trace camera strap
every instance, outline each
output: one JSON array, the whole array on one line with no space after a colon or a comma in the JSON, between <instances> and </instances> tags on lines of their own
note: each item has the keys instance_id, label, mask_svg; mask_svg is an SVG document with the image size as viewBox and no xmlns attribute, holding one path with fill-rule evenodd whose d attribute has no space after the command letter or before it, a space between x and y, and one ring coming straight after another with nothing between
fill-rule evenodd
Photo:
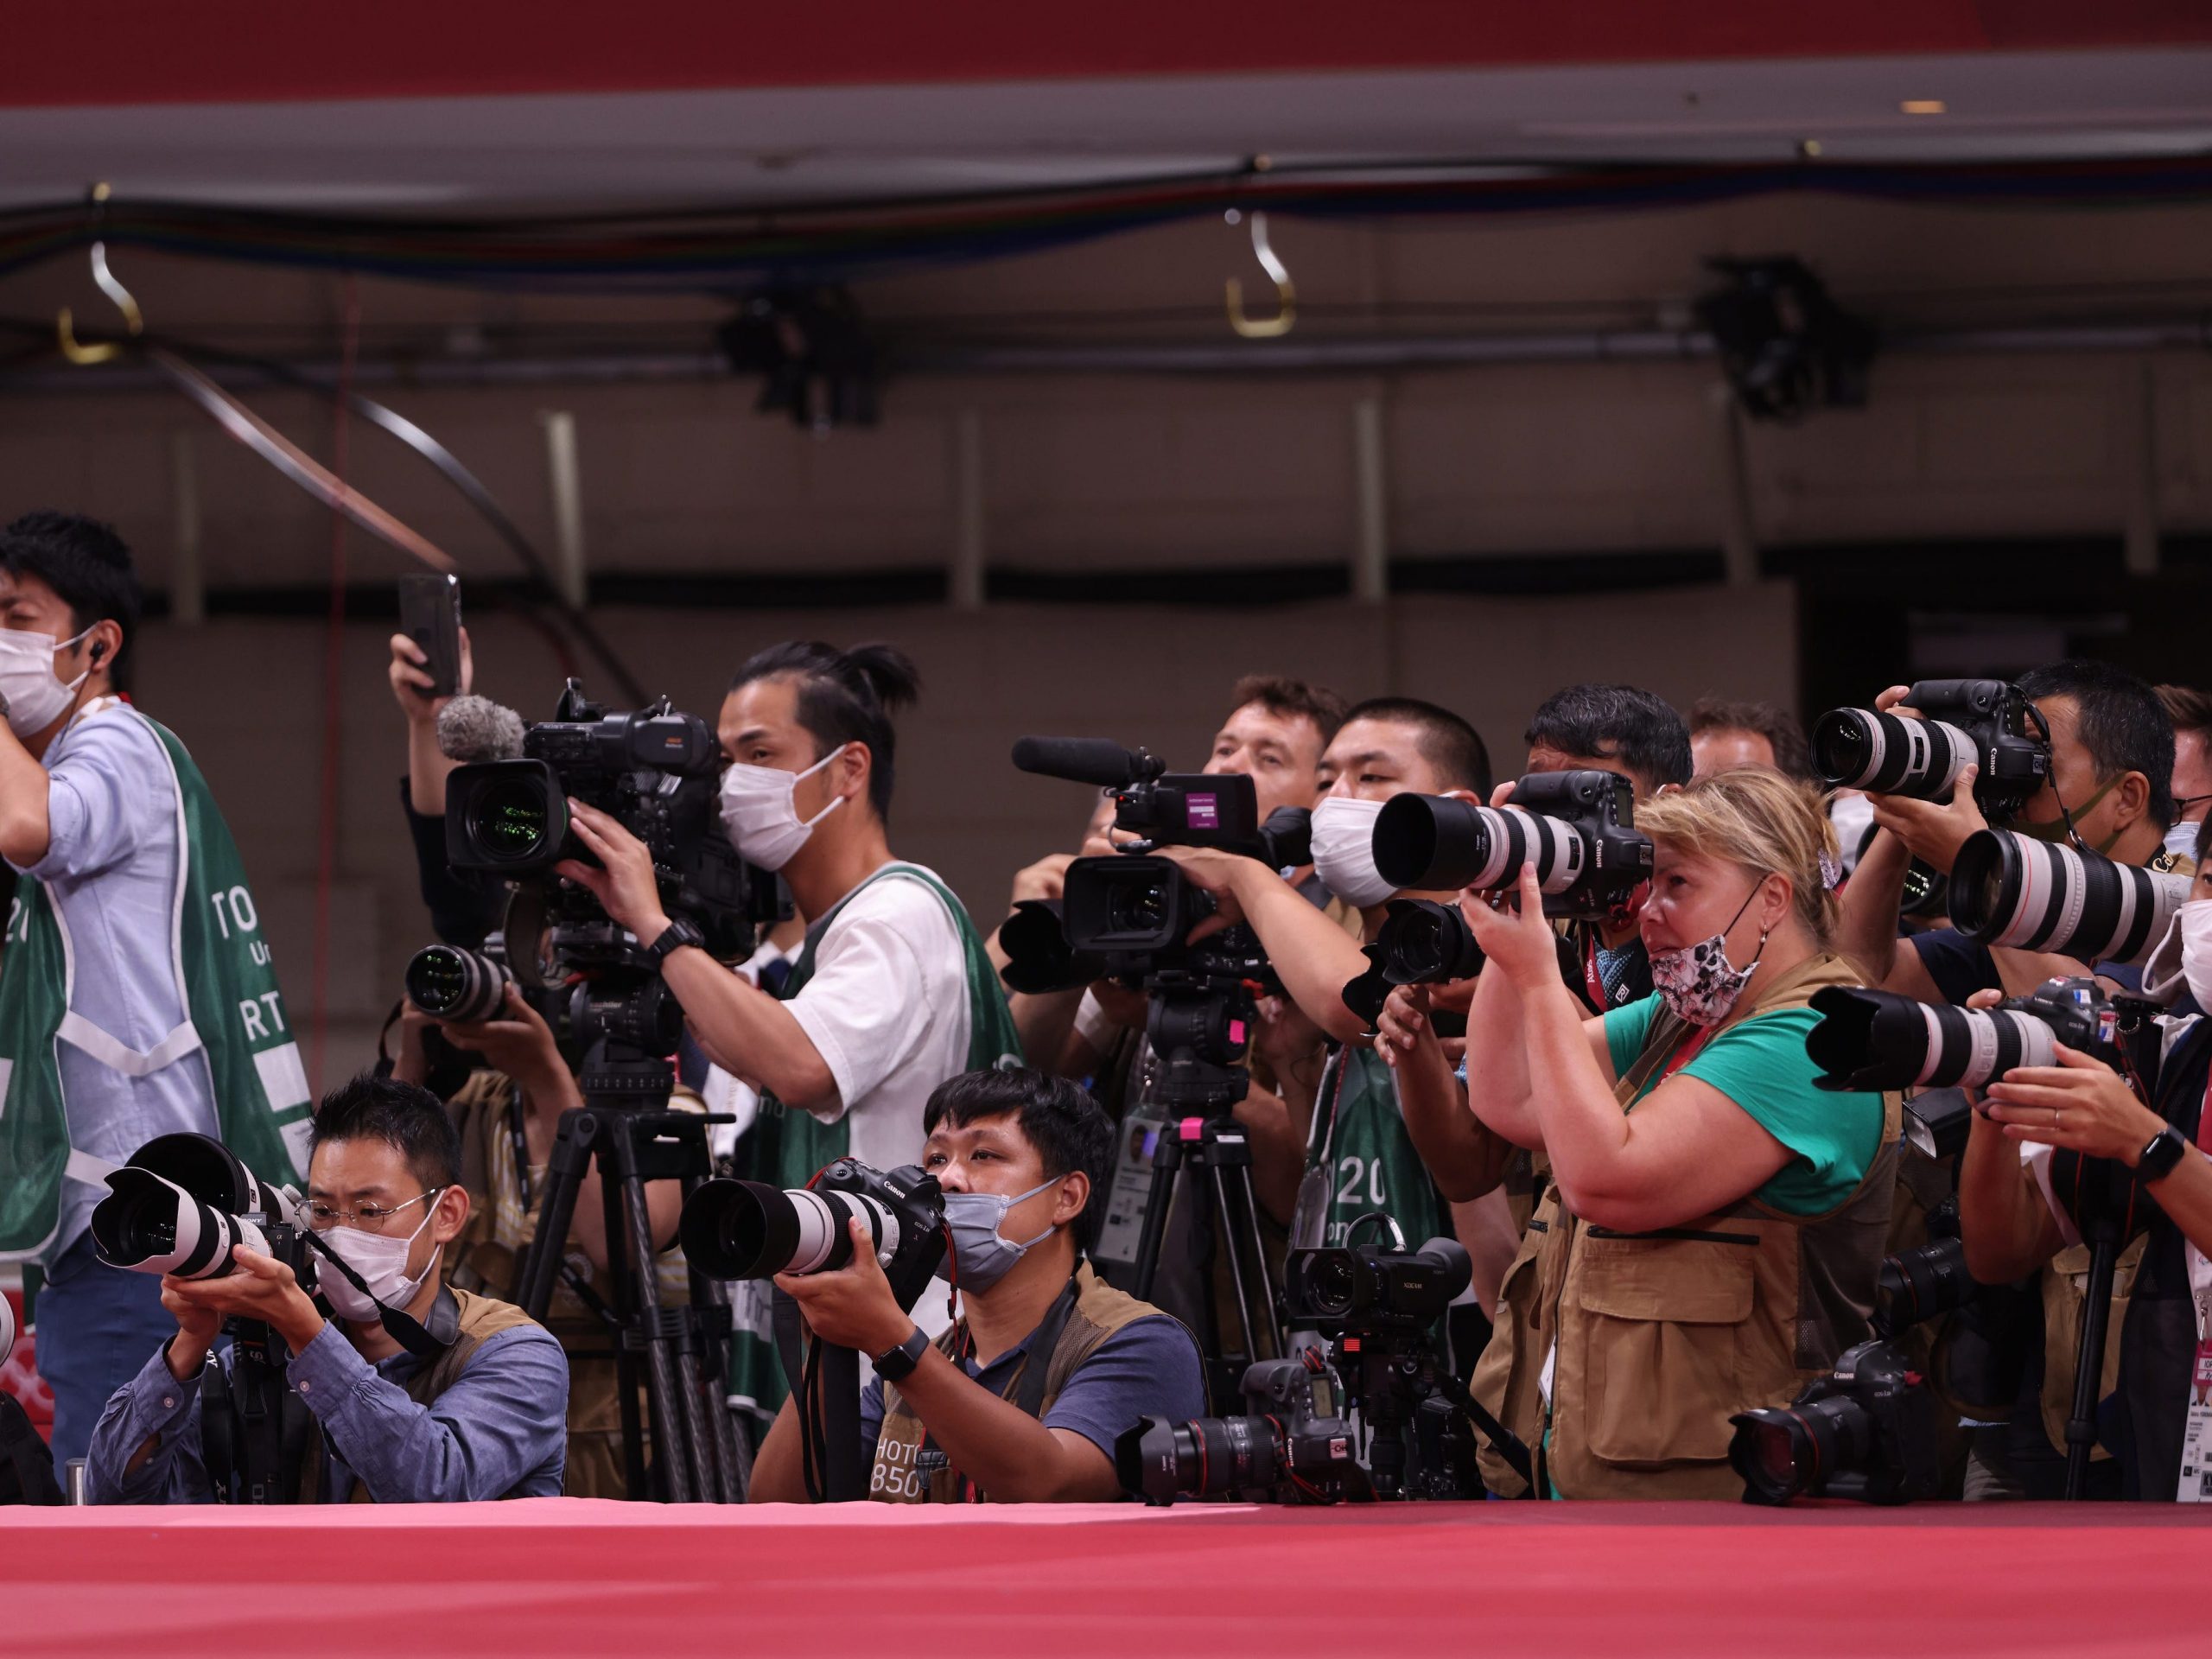
<instances>
[{"instance_id":1,"label":"camera strap","mask_svg":"<svg viewBox=\"0 0 2212 1659\"><path fill-rule=\"evenodd\" d=\"M442 1285L430 1308L428 1325L417 1321L403 1310L390 1306L377 1300L360 1274L309 1229L300 1234L347 1283L378 1306L381 1325L404 1350L420 1360L433 1360L450 1346L459 1333L458 1306L450 1293Z\"/></svg>"}]
</instances>

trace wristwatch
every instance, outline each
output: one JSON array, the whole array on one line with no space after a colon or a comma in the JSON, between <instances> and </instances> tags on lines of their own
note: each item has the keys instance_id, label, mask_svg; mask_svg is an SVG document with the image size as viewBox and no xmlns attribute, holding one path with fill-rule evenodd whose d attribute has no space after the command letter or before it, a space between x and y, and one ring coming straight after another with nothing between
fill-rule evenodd
<instances>
[{"instance_id":1,"label":"wristwatch","mask_svg":"<svg viewBox=\"0 0 2212 1659\"><path fill-rule=\"evenodd\" d=\"M689 920L679 918L673 921L645 950L645 954L650 965L658 969L675 950L686 946L704 946L704 938L699 929Z\"/></svg>"},{"instance_id":2,"label":"wristwatch","mask_svg":"<svg viewBox=\"0 0 2212 1659\"><path fill-rule=\"evenodd\" d=\"M2190 1141L2170 1124L2153 1137L2139 1155L2138 1177L2144 1181L2153 1181L2164 1179L2173 1172L2189 1148Z\"/></svg>"},{"instance_id":3,"label":"wristwatch","mask_svg":"<svg viewBox=\"0 0 2212 1659\"><path fill-rule=\"evenodd\" d=\"M902 1381L914 1370L930 1345L929 1337L917 1325L905 1341L871 1360L879 1378L893 1382Z\"/></svg>"}]
</instances>

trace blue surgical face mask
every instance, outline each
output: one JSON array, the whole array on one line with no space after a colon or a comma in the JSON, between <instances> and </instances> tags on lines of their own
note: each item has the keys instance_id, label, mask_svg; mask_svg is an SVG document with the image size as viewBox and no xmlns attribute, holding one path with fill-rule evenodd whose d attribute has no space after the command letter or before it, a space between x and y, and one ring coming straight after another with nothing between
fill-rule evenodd
<instances>
[{"instance_id":1,"label":"blue surgical face mask","mask_svg":"<svg viewBox=\"0 0 2212 1659\"><path fill-rule=\"evenodd\" d=\"M1050 1225L1027 1242L1017 1243L1005 1239L998 1230L1010 1208L1056 1185L1060 1178L1052 1178L1017 1195L950 1192L944 1195L944 1217L951 1236L951 1253L938 1268L938 1277L951 1279L957 1271L959 1289L984 1293L1005 1277L1030 1249L1050 1236L1056 1229Z\"/></svg>"}]
</instances>

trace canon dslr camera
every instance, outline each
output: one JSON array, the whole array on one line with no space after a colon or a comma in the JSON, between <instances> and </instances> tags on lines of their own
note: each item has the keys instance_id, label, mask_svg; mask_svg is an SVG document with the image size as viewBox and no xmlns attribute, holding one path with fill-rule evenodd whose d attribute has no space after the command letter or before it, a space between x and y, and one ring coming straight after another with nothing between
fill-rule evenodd
<instances>
[{"instance_id":1,"label":"canon dslr camera","mask_svg":"<svg viewBox=\"0 0 2212 1659\"><path fill-rule=\"evenodd\" d=\"M1995 822L2011 817L2042 787L2051 769L2050 735L2038 710L2014 685L1996 679L1922 681L1911 686L1906 702L1918 718L1862 707L1830 710L1816 721L1809 740L1814 772L1829 787L1946 802L1961 772L1971 762L1980 768L1973 792L1984 816Z\"/></svg>"},{"instance_id":2,"label":"canon dslr camera","mask_svg":"<svg viewBox=\"0 0 2212 1659\"><path fill-rule=\"evenodd\" d=\"M1384 804L1374 823L1372 849L1377 873L1400 890L1496 892L1516 885L1523 864L1535 864L1547 917L1598 920L1619 909L1652 870L1652 843L1633 827L1633 789L1627 778L1605 770L1580 770L1530 774L1517 781L1508 805L1495 808L1448 798L1402 793ZM1454 943L1439 955L1464 955L1465 946Z\"/></svg>"},{"instance_id":3,"label":"canon dslr camera","mask_svg":"<svg viewBox=\"0 0 2212 1659\"><path fill-rule=\"evenodd\" d=\"M719 1179L704 1182L685 1199L677 1233L690 1263L713 1279L746 1280L836 1271L849 1265L854 1253L849 1223L857 1218L868 1227L879 1261L902 1307L911 1309L944 1259L946 1245L943 1198L936 1179L912 1165L885 1173L848 1158L829 1165L807 1188L786 1190L747 1180Z\"/></svg>"},{"instance_id":4,"label":"canon dslr camera","mask_svg":"<svg viewBox=\"0 0 2212 1659\"><path fill-rule=\"evenodd\" d=\"M1936 1497L1940 1486L1936 1402L1923 1381L1894 1345L1879 1340L1860 1344L1842 1354L1832 1376L1809 1382L1788 1408L1745 1411L1732 1416L1731 1463L1745 1483L1745 1502L1779 1505L1805 1495L1893 1505Z\"/></svg>"}]
</instances>

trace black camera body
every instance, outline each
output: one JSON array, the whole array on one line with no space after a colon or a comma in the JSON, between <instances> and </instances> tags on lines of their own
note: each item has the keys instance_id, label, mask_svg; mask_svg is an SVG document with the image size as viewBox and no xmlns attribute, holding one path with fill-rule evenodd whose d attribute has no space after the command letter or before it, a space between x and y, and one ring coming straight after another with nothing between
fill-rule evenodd
<instances>
[{"instance_id":1,"label":"black camera body","mask_svg":"<svg viewBox=\"0 0 2212 1659\"><path fill-rule=\"evenodd\" d=\"M1841 1355L1833 1375L1808 1383L1789 1408L1753 1410L1734 1414L1730 1461L1746 1482L1745 1502L1781 1505L1801 1495L1892 1504L1934 1497L1941 1487L1936 1403L1922 1377L1892 1344L1877 1339L1856 1345Z\"/></svg>"},{"instance_id":2,"label":"black camera body","mask_svg":"<svg viewBox=\"0 0 2212 1659\"><path fill-rule=\"evenodd\" d=\"M1427 899L1393 899L1388 902L1385 918L1374 942L1362 949L1370 968L1344 986L1341 995L1344 1005L1373 1028L1392 989L1401 985L1447 982L1473 977L1483 966L1484 954L1457 905Z\"/></svg>"},{"instance_id":3,"label":"black camera body","mask_svg":"<svg viewBox=\"0 0 2212 1659\"><path fill-rule=\"evenodd\" d=\"M1535 864L1548 917L1585 920L1601 919L1620 909L1652 870L1653 846L1633 825L1633 789L1629 779L1611 771L1586 769L1528 774L1517 781L1509 804L1498 809L1447 798L1402 793L1384 804L1375 822L1372 847L1377 873L1401 891L1503 890L1515 886L1523 864Z\"/></svg>"},{"instance_id":4,"label":"black camera body","mask_svg":"<svg viewBox=\"0 0 2212 1659\"><path fill-rule=\"evenodd\" d=\"M1993 678L1919 681L1911 687L1905 702L1919 712L1916 719L1870 709L1833 709L1816 721L1810 740L1814 770L1827 785L1936 801L1948 800L1959 773L1969 763L1979 766L1974 797L1985 817L1994 822L2009 819L2044 785L2053 761L2047 729L2033 703L2012 683Z\"/></svg>"},{"instance_id":5,"label":"black camera body","mask_svg":"<svg viewBox=\"0 0 2212 1659\"><path fill-rule=\"evenodd\" d=\"M2056 1065L2055 1046L2063 1043L2119 1068L2121 1031L2150 1004L2107 995L2092 976L2055 976L2025 996L2008 998L1986 1011L1923 1002L1896 993L1834 986L1815 993L1809 1006L1821 1017L1805 1039L1808 1055L1821 1070L1815 1086L1835 1091L1980 1086L2018 1066Z\"/></svg>"},{"instance_id":6,"label":"black camera body","mask_svg":"<svg viewBox=\"0 0 2212 1659\"><path fill-rule=\"evenodd\" d=\"M1114 1452L1117 1475L1125 1491L1153 1505L1168 1506L1178 1497L1283 1503L1330 1503L1371 1495L1357 1453L1357 1427L1346 1417L1335 1379L1315 1350L1305 1357L1255 1363L1242 1378L1248 1414L1178 1423L1146 1416L1118 1437Z\"/></svg>"},{"instance_id":7,"label":"black camera body","mask_svg":"<svg viewBox=\"0 0 2212 1659\"><path fill-rule=\"evenodd\" d=\"M564 859L595 864L571 829L568 803L571 798L607 813L650 849L666 912L697 925L717 956L735 957L751 948L755 925L783 913L772 875L749 868L728 841L719 815L720 744L704 719L676 711L666 699L639 712L613 712L588 700L578 680L567 681L553 721L530 726L524 734L524 759L477 762L455 768L448 780L447 859L453 869L499 876L544 889L546 918L568 935L563 953L571 960L622 961L630 947L584 889L553 882L552 871Z\"/></svg>"},{"instance_id":8,"label":"black camera body","mask_svg":"<svg viewBox=\"0 0 2212 1659\"><path fill-rule=\"evenodd\" d=\"M717 1178L702 1184L684 1200L677 1233L690 1263L713 1279L740 1280L835 1271L849 1264L854 1250L847 1223L857 1218L868 1227L879 1261L902 1307L911 1309L943 1262L947 1245L943 1197L936 1179L912 1165L883 1173L849 1157L830 1164L804 1189L785 1190L754 1182Z\"/></svg>"}]
</instances>

